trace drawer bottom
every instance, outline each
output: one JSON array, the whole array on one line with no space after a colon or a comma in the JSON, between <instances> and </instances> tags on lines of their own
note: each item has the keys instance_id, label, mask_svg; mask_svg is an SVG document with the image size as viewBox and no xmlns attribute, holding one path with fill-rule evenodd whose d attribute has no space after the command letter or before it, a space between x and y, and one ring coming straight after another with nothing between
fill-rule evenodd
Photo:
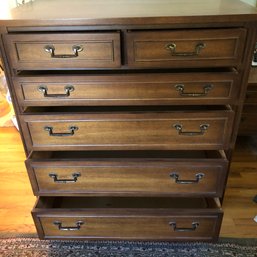
<instances>
[{"instance_id":1,"label":"drawer bottom","mask_svg":"<svg viewBox=\"0 0 257 257\"><path fill-rule=\"evenodd\" d=\"M32 213L40 239L93 239L124 240L162 240L179 241L183 240L190 241L196 240L207 241L217 241L223 214L218 200L210 198L167 198L123 197L39 197Z\"/></svg>"}]
</instances>

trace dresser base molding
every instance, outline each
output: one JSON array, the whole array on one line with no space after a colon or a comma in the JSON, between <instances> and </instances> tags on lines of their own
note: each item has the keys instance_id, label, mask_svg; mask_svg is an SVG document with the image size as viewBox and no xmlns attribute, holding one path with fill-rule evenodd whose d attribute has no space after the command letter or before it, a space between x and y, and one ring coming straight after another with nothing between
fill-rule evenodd
<instances>
[{"instance_id":1,"label":"dresser base molding","mask_svg":"<svg viewBox=\"0 0 257 257\"><path fill-rule=\"evenodd\" d=\"M218 199L208 198L164 198L116 197L39 197L32 213L40 239L90 239L97 240L101 239L112 240L165 240L179 241L183 240L192 241L216 241L217 239L223 215Z\"/></svg>"}]
</instances>

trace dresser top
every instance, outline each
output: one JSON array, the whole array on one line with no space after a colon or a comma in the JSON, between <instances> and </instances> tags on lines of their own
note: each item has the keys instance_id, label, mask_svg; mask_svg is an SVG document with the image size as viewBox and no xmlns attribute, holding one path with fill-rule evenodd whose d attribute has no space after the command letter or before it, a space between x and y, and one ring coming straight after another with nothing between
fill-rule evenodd
<instances>
[{"instance_id":1,"label":"dresser top","mask_svg":"<svg viewBox=\"0 0 257 257\"><path fill-rule=\"evenodd\" d=\"M107 25L114 24L118 25L127 24L144 24L180 23L193 21L201 23L208 22L222 22L251 21L257 21L257 13L255 8L238 0L5 0L1 1L0 18L0 25L13 25L17 26L32 25L47 25L51 24L60 25Z\"/></svg>"}]
</instances>

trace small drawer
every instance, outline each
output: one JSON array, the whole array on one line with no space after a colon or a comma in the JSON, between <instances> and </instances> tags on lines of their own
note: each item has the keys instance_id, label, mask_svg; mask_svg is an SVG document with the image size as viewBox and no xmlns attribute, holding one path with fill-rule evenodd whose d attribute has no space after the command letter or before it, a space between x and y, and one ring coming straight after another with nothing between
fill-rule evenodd
<instances>
[{"instance_id":1,"label":"small drawer","mask_svg":"<svg viewBox=\"0 0 257 257\"><path fill-rule=\"evenodd\" d=\"M117 32L110 32L106 33L64 34L22 34L6 35L5 38L6 44L8 48L12 67L17 70L34 70L65 69L105 68L110 68L119 67L121 63L120 56L120 34Z\"/></svg>"},{"instance_id":2,"label":"small drawer","mask_svg":"<svg viewBox=\"0 0 257 257\"><path fill-rule=\"evenodd\" d=\"M181 240L193 240L216 241L218 236L223 214L217 199L194 198L190 199L184 198L145 198L97 197L78 197L74 198L66 197L40 197L32 213L38 232L40 239L107 239L166 240L178 241Z\"/></svg>"},{"instance_id":3,"label":"small drawer","mask_svg":"<svg viewBox=\"0 0 257 257\"><path fill-rule=\"evenodd\" d=\"M71 152L34 152L26 162L27 167L33 189L35 195L53 195L57 196L66 195L118 195L145 196L149 195L156 196L201 196L222 197L227 172L228 162L225 156L224 152L212 151L147 151L141 153L137 151L129 152Z\"/></svg>"},{"instance_id":4,"label":"small drawer","mask_svg":"<svg viewBox=\"0 0 257 257\"><path fill-rule=\"evenodd\" d=\"M36 150L125 150L192 150L196 149L201 150L212 150L227 149L229 144L234 114L232 110L224 107L214 108L204 106L202 107L192 107L188 110L181 107L171 107L166 109L166 111L158 111L154 108L147 107L143 108L146 111L130 110L125 108L126 111L118 111L107 112L108 108L104 107L105 113L101 112L87 113L78 111L73 113L71 108L66 109L72 114L50 112L52 113L42 113L37 115L31 114L21 115L22 125L26 134L28 135L27 145L31 144L31 149ZM65 109L55 107L54 109Z\"/></svg>"},{"instance_id":5,"label":"small drawer","mask_svg":"<svg viewBox=\"0 0 257 257\"><path fill-rule=\"evenodd\" d=\"M205 104L209 105L224 104L230 104L234 102L239 88L238 72L219 72L194 73L190 72L188 73L140 74L104 75L52 76L47 75L34 77L29 76L25 77L18 77L14 80L16 92L21 106L41 106L76 105L80 106L87 105L175 105L181 104L186 105L194 105Z\"/></svg>"},{"instance_id":6,"label":"small drawer","mask_svg":"<svg viewBox=\"0 0 257 257\"><path fill-rule=\"evenodd\" d=\"M139 31L132 31L127 33L127 49L128 63L130 67L171 67L175 68L180 67L218 67L237 66L241 63L242 59L246 34L246 29L224 29L202 30L197 29L193 30L155 31L147 31L143 32Z\"/></svg>"}]
</instances>

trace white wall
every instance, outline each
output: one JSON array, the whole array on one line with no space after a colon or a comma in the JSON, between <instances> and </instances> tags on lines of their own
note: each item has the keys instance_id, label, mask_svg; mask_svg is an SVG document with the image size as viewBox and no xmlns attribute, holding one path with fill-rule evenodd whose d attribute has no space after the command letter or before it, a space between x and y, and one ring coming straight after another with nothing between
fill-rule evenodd
<instances>
[{"instance_id":1,"label":"white wall","mask_svg":"<svg viewBox=\"0 0 257 257\"><path fill-rule=\"evenodd\" d=\"M257 6L257 0L240 0L242 1L249 4L253 6Z\"/></svg>"}]
</instances>

